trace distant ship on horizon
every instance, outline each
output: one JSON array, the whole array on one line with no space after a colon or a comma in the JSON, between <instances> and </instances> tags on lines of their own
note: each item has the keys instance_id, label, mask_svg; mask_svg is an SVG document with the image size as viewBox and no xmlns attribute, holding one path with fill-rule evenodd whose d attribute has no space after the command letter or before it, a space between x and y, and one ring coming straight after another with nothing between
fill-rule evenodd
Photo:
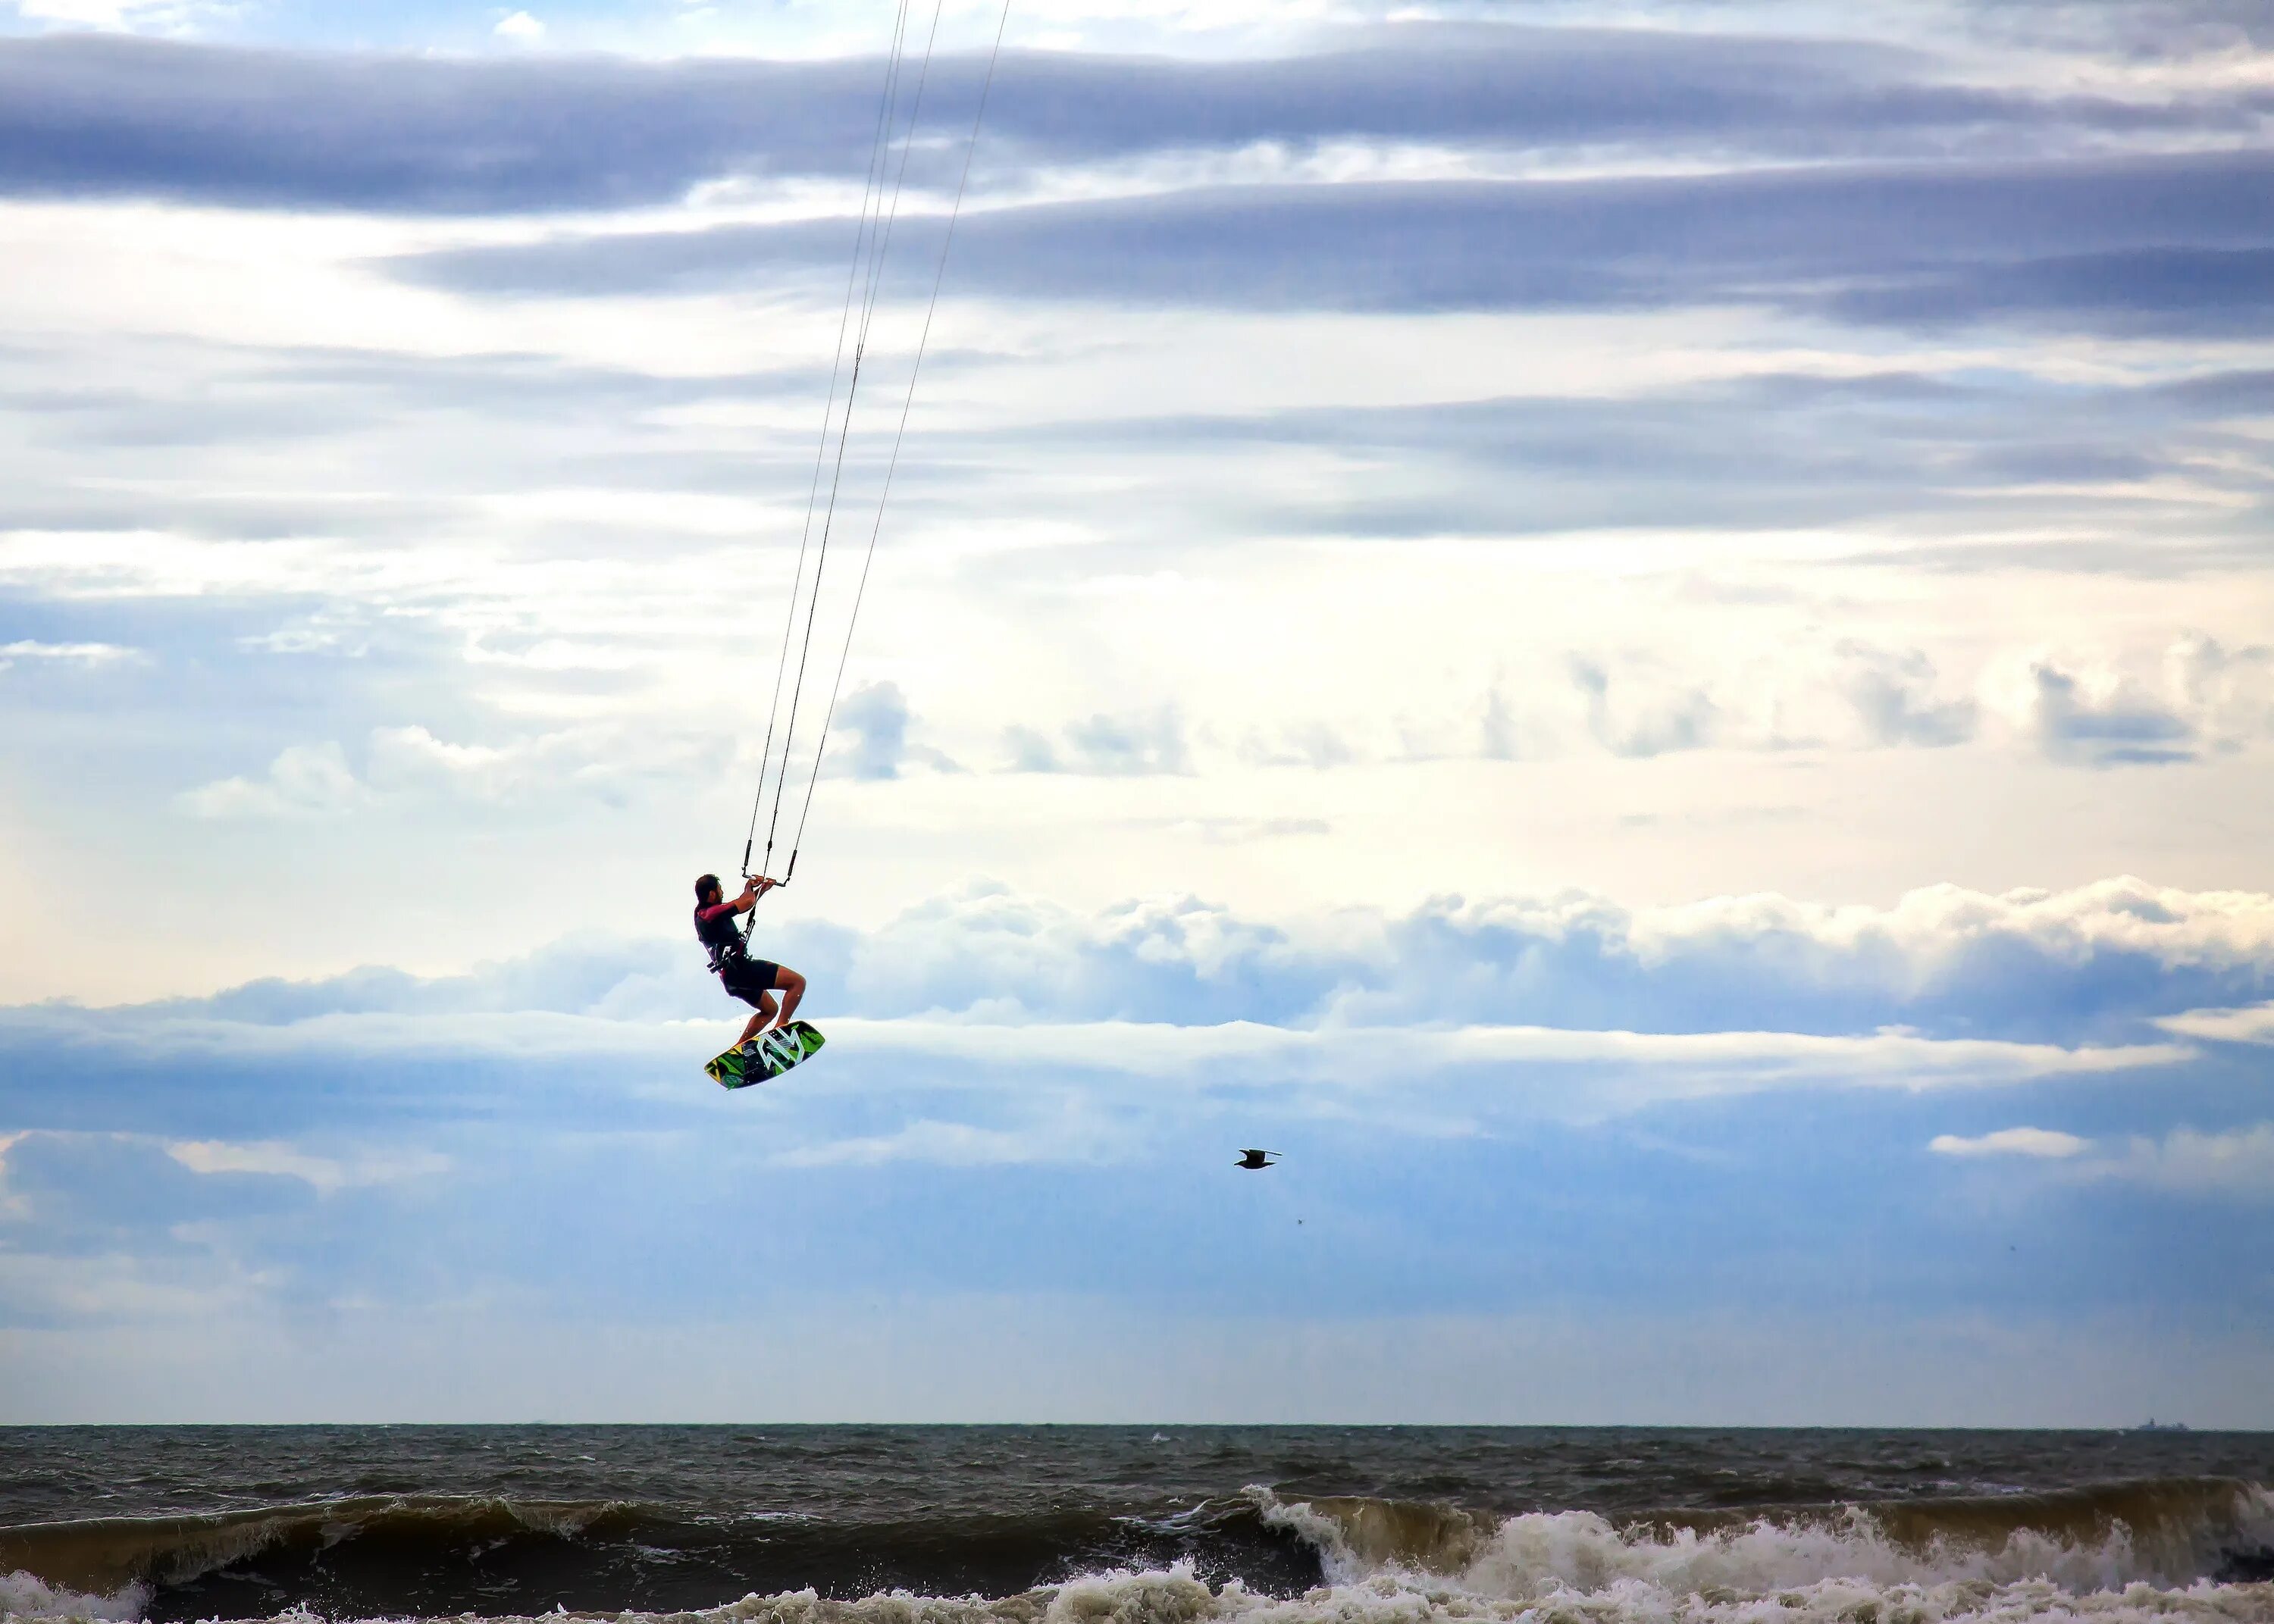
<instances>
[{"instance_id":1,"label":"distant ship on horizon","mask_svg":"<svg viewBox=\"0 0 2274 1624\"><path fill-rule=\"evenodd\" d=\"M2187 1424L2181 1422L2159 1423L2152 1417L2143 1424L2126 1430L2135 1432L2185 1432L2191 1430Z\"/></svg>"}]
</instances>

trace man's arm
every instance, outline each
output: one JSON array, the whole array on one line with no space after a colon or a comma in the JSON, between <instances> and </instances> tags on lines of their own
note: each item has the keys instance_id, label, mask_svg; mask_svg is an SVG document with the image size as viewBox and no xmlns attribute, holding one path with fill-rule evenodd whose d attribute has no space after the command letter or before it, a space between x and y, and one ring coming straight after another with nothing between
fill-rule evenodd
<instances>
[{"instance_id":1,"label":"man's arm","mask_svg":"<svg viewBox=\"0 0 2274 1624\"><path fill-rule=\"evenodd\" d=\"M758 897L780 883L764 876L750 876L740 896L698 910L698 918L705 921L750 911Z\"/></svg>"},{"instance_id":2,"label":"man's arm","mask_svg":"<svg viewBox=\"0 0 2274 1624\"><path fill-rule=\"evenodd\" d=\"M766 891L776 887L779 883L765 876L754 876L746 877L745 886L742 893L727 906L730 912L738 914L749 912L755 906L756 900Z\"/></svg>"}]
</instances>

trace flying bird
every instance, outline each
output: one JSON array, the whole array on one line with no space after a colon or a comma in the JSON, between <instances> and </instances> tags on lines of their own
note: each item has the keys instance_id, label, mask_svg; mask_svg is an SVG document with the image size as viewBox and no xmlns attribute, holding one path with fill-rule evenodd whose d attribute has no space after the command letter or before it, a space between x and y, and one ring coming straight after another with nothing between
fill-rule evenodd
<instances>
[{"instance_id":1,"label":"flying bird","mask_svg":"<svg viewBox=\"0 0 2274 1624\"><path fill-rule=\"evenodd\" d=\"M1243 1150L1236 1165L1250 1170L1261 1169L1273 1164L1278 1156L1279 1153L1259 1149L1248 1148Z\"/></svg>"}]
</instances>

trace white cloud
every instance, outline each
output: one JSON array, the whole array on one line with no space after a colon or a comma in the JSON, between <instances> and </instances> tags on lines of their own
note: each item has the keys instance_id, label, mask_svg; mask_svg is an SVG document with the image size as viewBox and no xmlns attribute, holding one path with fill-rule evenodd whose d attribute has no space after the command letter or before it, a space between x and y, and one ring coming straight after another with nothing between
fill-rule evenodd
<instances>
[{"instance_id":1,"label":"white cloud","mask_svg":"<svg viewBox=\"0 0 2274 1624\"><path fill-rule=\"evenodd\" d=\"M1984 691L2023 737L2056 762L2097 766L2165 763L2196 759L2204 748L2233 753L2274 737L2274 649L2254 643L2236 647L2202 631L2191 631L2163 650L2159 679L2150 673L2144 651L2123 660L2103 654L2084 659L2042 653L1994 658L1984 676Z\"/></svg>"},{"instance_id":2,"label":"white cloud","mask_svg":"<svg viewBox=\"0 0 2274 1624\"><path fill-rule=\"evenodd\" d=\"M590 727L521 734L498 745L452 743L420 725L374 728L365 742L365 772L359 778L336 741L290 747L279 753L264 776L234 777L198 786L176 797L181 808L200 818L276 818L339 815L381 797L433 796L489 803L538 793L552 795L673 772L703 753L704 741L658 731L641 738Z\"/></svg>"},{"instance_id":3,"label":"white cloud","mask_svg":"<svg viewBox=\"0 0 2274 1624\"><path fill-rule=\"evenodd\" d=\"M2212 1009L2192 1011L2160 1019L2156 1024L2174 1034L2213 1041L2274 1045L2274 1002L2238 1009Z\"/></svg>"},{"instance_id":4,"label":"white cloud","mask_svg":"<svg viewBox=\"0 0 2274 1624\"><path fill-rule=\"evenodd\" d=\"M2188 891L2121 876L2059 890L2018 889L1993 894L1949 883L1908 891L1889 908L1806 903L1774 894L1715 898L1691 904L1635 911L1632 934L1646 950L1671 951L1684 942L1790 933L1825 947L1854 951L1883 942L1909 962L1908 974L1921 978L1975 946L1996 944L2030 946L2057 960L2074 962L2101 949L2139 953L2169 965L2227 966L2274 960L2274 894L2246 891ZM1587 898L1555 904L1507 905L1551 915L1553 909L1584 910Z\"/></svg>"},{"instance_id":5,"label":"white cloud","mask_svg":"<svg viewBox=\"0 0 2274 1624\"><path fill-rule=\"evenodd\" d=\"M345 1160L314 1154L278 1141L176 1140L163 1146L171 1159L199 1174L254 1173L293 1177L327 1194L346 1187L396 1182L401 1179L447 1171L451 1164L448 1158L430 1153L411 1152L381 1155L360 1154Z\"/></svg>"},{"instance_id":6,"label":"white cloud","mask_svg":"<svg viewBox=\"0 0 2274 1624\"><path fill-rule=\"evenodd\" d=\"M1017 772L1069 773L1116 777L1190 774L1194 768L1183 719L1174 706L1165 706L1150 714L1115 715L1102 713L1065 725L1057 743L1034 728L1014 724L1004 734L1011 753L1011 770Z\"/></svg>"},{"instance_id":7,"label":"white cloud","mask_svg":"<svg viewBox=\"0 0 2274 1624\"><path fill-rule=\"evenodd\" d=\"M436 793L486 801L672 783L708 760L713 765L728 753L723 740L663 726L629 731L604 726L584 726L512 735L501 744L466 744L444 740L422 725L375 728L369 739L367 775L372 789L378 793Z\"/></svg>"},{"instance_id":8,"label":"white cloud","mask_svg":"<svg viewBox=\"0 0 2274 1624\"><path fill-rule=\"evenodd\" d=\"M368 650L365 647L348 645L342 631L312 624L283 627L264 634L243 635L235 640L238 648L285 656L339 652L358 658Z\"/></svg>"},{"instance_id":9,"label":"white cloud","mask_svg":"<svg viewBox=\"0 0 2274 1624\"><path fill-rule=\"evenodd\" d=\"M2120 1154L2094 1164L2090 1170L2097 1176L2133 1182L2181 1195L2210 1195L2259 1201L2274 1201L2274 1123L2261 1123L2250 1127L2213 1134L2181 1128L2160 1139L2133 1137Z\"/></svg>"},{"instance_id":10,"label":"white cloud","mask_svg":"<svg viewBox=\"0 0 2274 1624\"><path fill-rule=\"evenodd\" d=\"M532 42L542 38L546 31L542 21L526 11L516 11L501 19L496 25L493 33L500 37L523 42Z\"/></svg>"},{"instance_id":11,"label":"white cloud","mask_svg":"<svg viewBox=\"0 0 2274 1624\"><path fill-rule=\"evenodd\" d=\"M440 787L467 791L478 796L493 796L510 787L536 749L531 744L514 748L445 742L423 726L374 729L370 741L368 770L374 786L381 788Z\"/></svg>"},{"instance_id":12,"label":"white cloud","mask_svg":"<svg viewBox=\"0 0 2274 1624\"><path fill-rule=\"evenodd\" d=\"M1299 766L1321 771L1351 763L1357 759L1356 752L1334 725L1322 719L1284 725L1269 733L1262 728L1251 728L1237 747L1236 755L1244 763L1255 766ZM1501 739L1495 731L1488 704L1484 742L1487 755Z\"/></svg>"},{"instance_id":13,"label":"white cloud","mask_svg":"<svg viewBox=\"0 0 2274 1624\"><path fill-rule=\"evenodd\" d=\"M998 884L977 883L911 904L876 924L769 914L765 936L778 954L811 974L833 1006L864 1017L955 1016L1022 1025L1119 1019L1143 1026L1214 1027L1243 1019L1287 1029L1580 1028L1663 1034L1749 1033L2081 1042L2240 1038L2274 1029L2274 1007L2213 1008L2202 991L2274 981L2274 897L2247 891L2194 892L2120 877L2061 891L1985 894L1954 886L1923 888L1886 906L1816 905L1769 892L1636 910L1596 893L1433 901L1403 914L1358 906L1276 919L1186 896L1155 896L1081 911ZM233 994L219 1008L269 1025L340 1011L552 1012L661 1019L711 1014L717 1002L691 940L593 932L431 980L372 971ZM1314 823L1211 831L1223 840L1316 831Z\"/></svg>"},{"instance_id":14,"label":"white cloud","mask_svg":"<svg viewBox=\"0 0 2274 1624\"><path fill-rule=\"evenodd\" d=\"M1056 1126L1005 1131L926 1118L915 1121L891 1134L840 1139L788 1149L772 1158L776 1165L788 1167L875 1166L902 1162L960 1167L1024 1164L1088 1160L1090 1147Z\"/></svg>"},{"instance_id":15,"label":"white cloud","mask_svg":"<svg viewBox=\"0 0 2274 1624\"><path fill-rule=\"evenodd\" d=\"M187 1265L178 1257L153 1258L118 1252L91 1257L0 1249L0 1300L41 1315L94 1323L160 1317L208 1323L243 1311L259 1289L244 1270L207 1251Z\"/></svg>"},{"instance_id":16,"label":"white cloud","mask_svg":"<svg viewBox=\"0 0 2274 1624\"><path fill-rule=\"evenodd\" d=\"M151 0L15 0L15 11L26 20L122 30L155 16L171 15L185 8L171 3L151 4Z\"/></svg>"},{"instance_id":17,"label":"white cloud","mask_svg":"<svg viewBox=\"0 0 2274 1624\"><path fill-rule=\"evenodd\" d=\"M2060 1131L2021 1126L1973 1137L1939 1135L1928 1147L1935 1154L1961 1158L2020 1157L2069 1162L2076 1176L2093 1180L2133 1183L2179 1194L2274 1200L2274 1123L2263 1123L2246 1128L2211 1134L2180 1127L2160 1138L2139 1136L2102 1144Z\"/></svg>"},{"instance_id":18,"label":"white cloud","mask_svg":"<svg viewBox=\"0 0 2274 1624\"><path fill-rule=\"evenodd\" d=\"M927 1075L932 1086L973 1094L1018 1094L1038 1072L1078 1078L1125 1107L1175 1088L1202 1094L1225 1086L1271 1088L1337 1109L1320 1087L1371 1095L1432 1094L1456 1079L1474 1086L1484 1109L1590 1117L1668 1101L1812 1088L1931 1091L2097 1076L2178 1063L2192 1052L2172 1044L2074 1047L1966 1039L1940 1041L1893 1031L1850 1037L1764 1032L1659 1034L1522 1026L1299 1029L1243 1020L1192 1026L1112 1020L1002 1023L987 1019L830 1018L826 1026L838 1064L879 1064L891 1075ZM716 1044L710 1022L614 1020L590 1016L527 1012L330 1013L280 1025L160 1013L133 1019L46 1013L38 1021L85 1029L83 1038L197 1062L510 1058L534 1065L568 1061L614 1067L629 1087L695 1066ZM266 1157L270 1149L200 1149L202 1156Z\"/></svg>"},{"instance_id":19,"label":"white cloud","mask_svg":"<svg viewBox=\"0 0 2274 1624\"><path fill-rule=\"evenodd\" d=\"M7 1159L9 1149L26 1137L26 1130L0 1134L0 1216L19 1217L27 1215L29 1209L28 1203L20 1196L11 1193L7 1183Z\"/></svg>"},{"instance_id":20,"label":"white cloud","mask_svg":"<svg viewBox=\"0 0 2274 1624\"><path fill-rule=\"evenodd\" d=\"M366 798L367 792L356 778L338 742L328 741L319 744L288 747L277 755L262 778L231 777L185 791L177 797L177 804L194 816L209 819L267 819L326 816L343 815Z\"/></svg>"},{"instance_id":21,"label":"white cloud","mask_svg":"<svg viewBox=\"0 0 2274 1624\"><path fill-rule=\"evenodd\" d=\"M1924 654L1916 650L1892 651L1850 643L1844 646L1845 669L1839 681L1871 743L1884 745L1946 746L1962 742L1974 733L1977 707L1970 698L1940 696L1935 690L1936 669Z\"/></svg>"},{"instance_id":22,"label":"white cloud","mask_svg":"<svg viewBox=\"0 0 2274 1624\"><path fill-rule=\"evenodd\" d=\"M1332 827L1322 819L1298 816L1269 818L1225 817L1175 820L1173 826L1180 832L1210 844L1231 845L1279 839L1292 837L1330 834Z\"/></svg>"},{"instance_id":23,"label":"white cloud","mask_svg":"<svg viewBox=\"0 0 2274 1624\"><path fill-rule=\"evenodd\" d=\"M1674 751L1703 748L1716 741L1721 724L1721 708L1704 688L1675 686L1642 705L1614 706L1612 675L1601 662L1575 655L1570 662L1570 679L1585 702L1588 730L1605 748L1620 756L1647 758Z\"/></svg>"},{"instance_id":24,"label":"white cloud","mask_svg":"<svg viewBox=\"0 0 2274 1624\"><path fill-rule=\"evenodd\" d=\"M2180 706L2194 718L2197 730L2218 748L2239 749L2274 734L2274 650L2260 644L2231 650L2206 634L2195 633L2179 641L2165 654L2167 685Z\"/></svg>"},{"instance_id":25,"label":"white cloud","mask_svg":"<svg viewBox=\"0 0 2274 1624\"><path fill-rule=\"evenodd\" d=\"M1562 1064L1616 1070L1624 1079L1612 1088L1621 1103L1798 1086L1882 1086L1915 1090L2007 1083L2063 1075L2088 1075L2175 1063L2192 1052L2180 1045L2076 1048L1976 1040L1934 1040L1894 1031L1849 1037L1767 1032L1644 1033L1483 1025L1442 1030L1352 1027L1300 1031L1241 1020L1201 1027L1117 1021L1018 1025L901 1020L838 1022L878 1049L995 1063L1072 1066L1154 1078L1231 1064L1247 1080L1321 1081L1393 1089L1413 1072L1478 1065L1519 1067Z\"/></svg>"},{"instance_id":26,"label":"white cloud","mask_svg":"<svg viewBox=\"0 0 2274 1624\"><path fill-rule=\"evenodd\" d=\"M2193 727L2159 698L2120 673L2103 667L2073 672L2047 659L2031 663L2021 717L2025 732L2052 760L2090 766L2153 764L2185 760L2192 756Z\"/></svg>"},{"instance_id":27,"label":"white cloud","mask_svg":"<svg viewBox=\"0 0 2274 1624\"><path fill-rule=\"evenodd\" d=\"M1934 1137L1928 1148L1937 1154L1958 1157L1986 1157L2013 1155L2040 1159L2064 1159L2078 1155L2090 1147L2089 1140L2062 1132L2029 1127L2016 1127L1971 1138L1947 1134Z\"/></svg>"},{"instance_id":28,"label":"white cloud","mask_svg":"<svg viewBox=\"0 0 2274 1624\"><path fill-rule=\"evenodd\" d=\"M104 643L50 643L26 639L0 644L0 671L5 671L17 660L44 661L95 665L142 658L139 650Z\"/></svg>"},{"instance_id":29,"label":"white cloud","mask_svg":"<svg viewBox=\"0 0 2274 1624\"><path fill-rule=\"evenodd\" d=\"M948 772L959 770L953 760L935 748L910 741L916 722L898 684L889 680L865 685L845 695L834 711L827 772L868 780L899 778L905 765L917 764Z\"/></svg>"}]
</instances>

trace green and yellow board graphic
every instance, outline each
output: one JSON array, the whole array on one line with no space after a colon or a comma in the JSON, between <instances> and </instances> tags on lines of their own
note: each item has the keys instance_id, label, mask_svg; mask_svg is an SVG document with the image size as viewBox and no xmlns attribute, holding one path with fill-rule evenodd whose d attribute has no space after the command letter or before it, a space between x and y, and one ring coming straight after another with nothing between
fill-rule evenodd
<instances>
[{"instance_id":1,"label":"green and yellow board graphic","mask_svg":"<svg viewBox=\"0 0 2274 1624\"><path fill-rule=\"evenodd\" d=\"M756 1055L747 1055L738 1047L728 1049L704 1064L706 1074L729 1090L749 1086L774 1078L817 1053L825 1042L823 1034L805 1020L794 1020L785 1026L767 1032L756 1040Z\"/></svg>"}]
</instances>

